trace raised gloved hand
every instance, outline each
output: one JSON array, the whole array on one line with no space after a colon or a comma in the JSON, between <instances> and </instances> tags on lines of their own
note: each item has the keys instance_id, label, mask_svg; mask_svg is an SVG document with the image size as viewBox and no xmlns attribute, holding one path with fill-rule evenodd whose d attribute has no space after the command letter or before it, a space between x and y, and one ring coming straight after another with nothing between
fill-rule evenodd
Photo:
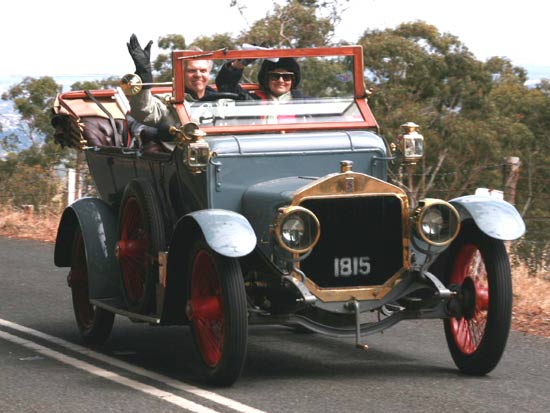
<instances>
[{"instance_id":1,"label":"raised gloved hand","mask_svg":"<svg viewBox=\"0 0 550 413\"><path fill-rule=\"evenodd\" d=\"M127 44L129 52L135 64L136 68L135 73L141 78L143 83L153 83L152 68L150 58L150 51L153 41L149 41L149 42L145 48L142 48L135 34L132 34L130 40ZM144 85L142 89L146 89L151 87L151 85Z\"/></svg>"},{"instance_id":2,"label":"raised gloved hand","mask_svg":"<svg viewBox=\"0 0 550 413\"><path fill-rule=\"evenodd\" d=\"M241 71L248 65L253 63L258 59L237 59L239 60L234 60L229 63L232 68L234 69L241 70Z\"/></svg>"}]
</instances>

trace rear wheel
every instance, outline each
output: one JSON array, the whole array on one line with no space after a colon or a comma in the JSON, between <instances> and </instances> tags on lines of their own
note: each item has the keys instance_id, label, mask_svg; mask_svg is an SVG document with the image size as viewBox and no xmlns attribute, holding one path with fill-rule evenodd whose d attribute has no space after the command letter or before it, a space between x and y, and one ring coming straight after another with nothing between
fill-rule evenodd
<instances>
[{"instance_id":1,"label":"rear wheel","mask_svg":"<svg viewBox=\"0 0 550 413\"><path fill-rule=\"evenodd\" d=\"M93 305L89 302L87 260L84 243L80 228L77 228L74 237L72 248L71 268L67 280L72 293L72 300L75 317L81 337L85 343L98 345L104 343L110 335L114 320L114 313L109 312Z\"/></svg>"},{"instance_id":2,"label":"rear wheel","mask_svg":"<svg viewBox=\"0 0 550 413\"><path fill-rule=\"evenodd\" d=\"M190 256L188 277L189 283L189 297L186 308L187 316L191 322L191 328L198 356L201 373L210 383L218 385L231 385L237 380L241 373L245 361L247 345L247 305L243 278L238 260L221 256L210 249L204 240L196 242Z\"/></svg>"},{"instance_id":3,"label":"rear wheel","mask_svg":"<svg viewBox=\"0 0 550 413\"><path fill-rule=\"evenodd\" d=\"M128 307L132 312L147 313L153 311L156 284L158 277L158 252L164 248L165 241L163 220L154 189L148 181L141 179L137 179L130 182L124 191L119 216L119 227L118 232L119 236L116 248L116 252L121 269L123 289Z\"/></svg>"},{"instance_id":4,"label":"rear wheel","mask_svg":"<svg viewBox=\"0 0 550 413\"><path fill-rule=\"evenodd\" d=\"M458 318L453 317L445 320L445 330L447 342L454 362L462 372L472 375L483 375L493 370L499 362L505 348L510 329L512 302L512 288L510 267L507 252L502 241L491 238L484 234L474 225L466 225L454 244L452 252L452 263L448 281L448 285L460 286L465 297L462 317Z\"/></svg>"}]
</instances>

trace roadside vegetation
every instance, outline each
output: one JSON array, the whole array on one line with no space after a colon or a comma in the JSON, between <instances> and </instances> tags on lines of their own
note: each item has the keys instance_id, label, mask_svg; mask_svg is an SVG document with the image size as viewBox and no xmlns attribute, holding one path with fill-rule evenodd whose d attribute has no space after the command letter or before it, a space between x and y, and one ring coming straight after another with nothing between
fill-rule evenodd
<instances>
[{"instance_id":1,"label":"roadside vegetation","mask_svg":"<svg viewBox=\"0 0 550 413\"><path fill-rule=\"evenodd\" d=\"M369 102L380 126L380 132L390 143L400 132L400 125L408 120L419 124L425 139L427 158L413 170L400 171L392 166L393 179L405 188L413 199L432 197L447 199L472 193L479 187L502 190L506 199L515 204L527 224L527 234L509 247L514 266L514 327L523 331L550 336L550 226L548 207L550 194L550 79L527 87L527 71L504 57L496 56L483 62L476 59L460 39L425 22L405 22L398 27L384 30L372 30L367 27L360 39L346 39L351 44L360 44L364 47L365 83L372 92ZM3 136L0 142L0 152L5 154L0 160L0 235L53 241L59 216L67 201L65 168L77 168L83 176L78 189L83 196L95 190L87 177L85 163L74 153L55 144L55 132L50 122L51 110L55 97L63 88L52 77L26 78L3 94L2 99L12 101L21 118L20 130ZM318 47L335 45L333 34L347 0L289 0L283 5L275 5L260 19L238 34L222 33L188 42L181 34L167 34L158 38L155 46L161 51L153 64L157 81L171 80L170 50L197 46L205 50L238 48L244 42L276 47ZM304 68L304 86L311 90L323 87L326 76L337 74L345 78L346 67L321 66ZM117 86L118 78L76 83L70 89L77 90ZM32 144L28 149L17 150L22 135ZM227 5L246 12L241 1L230 0ZM255 80L255 68L252 64L245 75ZM504 159L518 160L511 168Z\"/></svg>"}]
</instances>

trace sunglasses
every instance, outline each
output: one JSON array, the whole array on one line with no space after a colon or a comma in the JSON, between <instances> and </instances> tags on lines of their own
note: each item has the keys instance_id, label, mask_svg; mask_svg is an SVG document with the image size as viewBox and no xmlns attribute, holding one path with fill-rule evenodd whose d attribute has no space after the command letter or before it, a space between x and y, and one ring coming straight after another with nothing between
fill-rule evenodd
<instances>
[{"instance_id":1,"label":"sunglasses","mask_svg":"<svg viewBox=\"0 0 550 413\"><path fill-rule=\"evenodd\" d=\"M282 80L286 82L290 81L294 79L294 73L290 72L269 72L268 75L268 79L271 81L277 81L281 78L283 79Z\"/></svg>"}]
</instances>

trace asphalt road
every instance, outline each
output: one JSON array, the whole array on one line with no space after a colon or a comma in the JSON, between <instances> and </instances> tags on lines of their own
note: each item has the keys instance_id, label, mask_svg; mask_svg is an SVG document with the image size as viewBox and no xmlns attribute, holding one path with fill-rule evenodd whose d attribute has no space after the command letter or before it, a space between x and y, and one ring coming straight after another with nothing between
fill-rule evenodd
<instances>
[{"instance_id":1,"label":"asphalt road","mask_svg":"<svg viewBox=\"0 0 550 413\"><path fill-rule=\"evenodd\" d=\"M53 244L0 238L0 411L4 413L18 412L236 412L546 412L550 411L550 340L512 332L503 360L489 376L476 378L461 375L455 368L448 352L441 321L404 322L381 334L365 338L370 348L365 352L354 348L352 341L300 333L277 327L250 327L247 363L242 378L231 388L208 388L194 381L190 372L192 343L186 327L153 327L117 317L111 338L98 353L81 346L73 317L69 291L65 280L68 270L53 266Z\"/></svg>"}]
</instances>

